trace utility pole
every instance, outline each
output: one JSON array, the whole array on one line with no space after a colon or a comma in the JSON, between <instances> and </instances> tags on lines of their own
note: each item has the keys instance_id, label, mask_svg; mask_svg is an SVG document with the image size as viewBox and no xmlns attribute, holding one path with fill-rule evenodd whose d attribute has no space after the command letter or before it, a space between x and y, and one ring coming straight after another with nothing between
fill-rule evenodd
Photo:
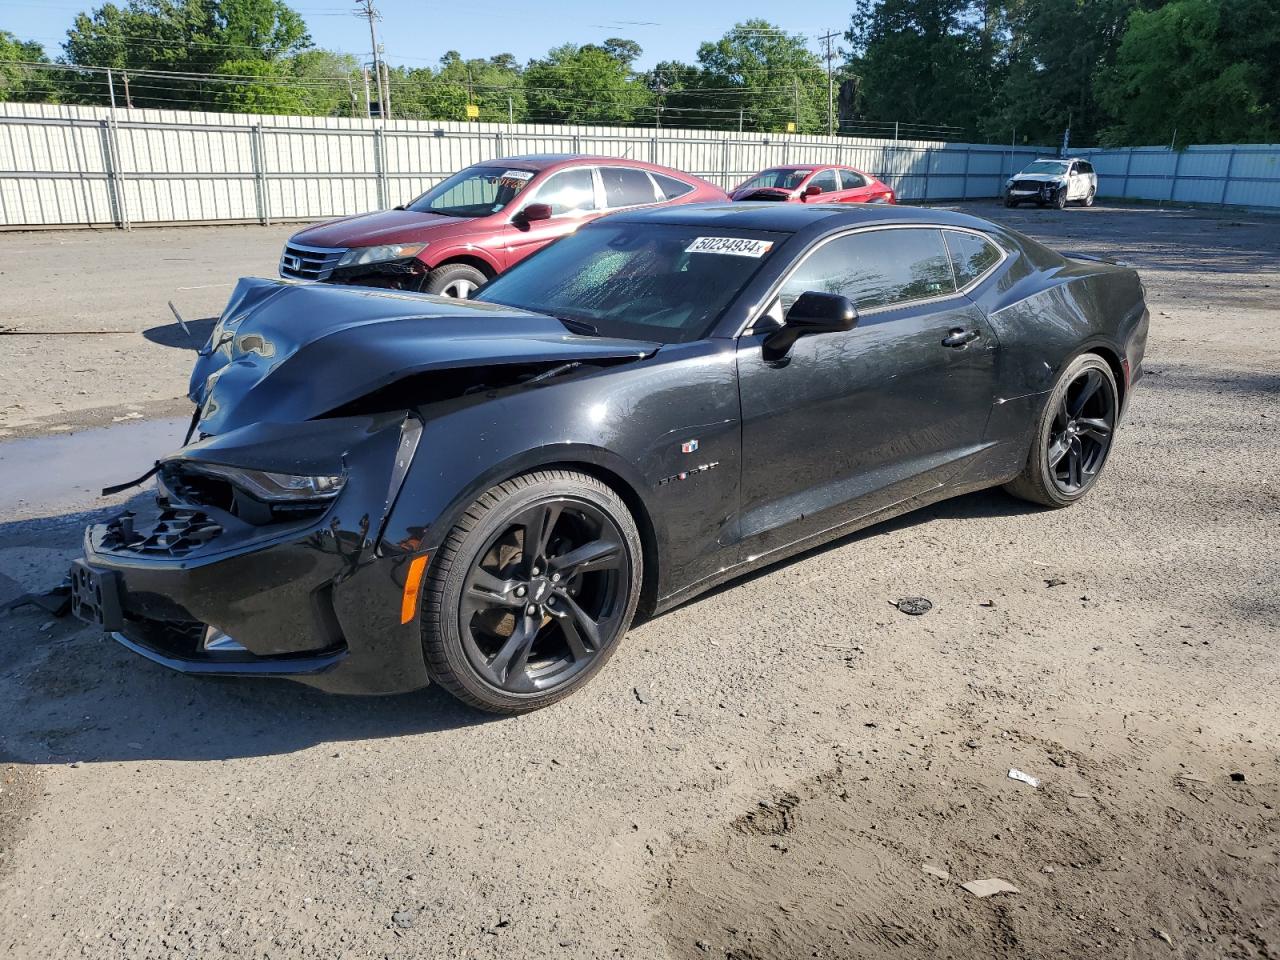
<instances>
[{"instance_id":1,"label":"utility pole","mask_svg":"<svg viewBox=\"0 0 1280 960\"><path fill-rule=\"evenodd\" d=\"M799 133L800 123L800 106L799 83L798 76L793 76L794 107L795 115L794 129L797 135Z\"/></svg>"},{"instance_id":2,"label":"utility pole","mask_svg":"<svg viewBox=\"0 0 1280 960\"><path fill-rule=\"evenodd\" d=\"M661 124L663 104L663 100L666 90L661 73L655 69L654 74L654 92L656 96L656 107L655 130L661 130Z\"/></svg>"},{"instance_id":3,"label":"utility pole","mask_svg":"<svg viewBox=\"0 0 1280 960\"><path fill-rule=\"evenodd\" d=\"M817 39L825 42L826 46L825 58L827 66L828 90L828 136L835 136L833 66L834 54L832 42L839 34L829 31Z\"/></svg>"},{"instance_id":4,"label":"utility pole","mask_svg":"<svg viewBox=\"0 0 1280 960\"><path fill-rule=\"evenodd\" d=\"M366 112L366 118L372 118L371 105L371 99L369 69L366 67L362 69L363 76L364 96Z\"/></svg>"},{"instance_id":5,"label":"utility pole","mask_svg":"<svg viewBox=\"0 0 1280 960\"><path fill-rule=\"evenodd\" d=\"M131 99L128 74L127 71L122 73L126 107L130 109L134 107Z\"/></svg>"},{"instance_id":6,"label":"utility pole","mask_svg":"<svg viewBox=\"0 0 1280 960\"><path fill-rule=\"evenodd\" d=\"M372 0L356 0L355 16L367 18L370 34L374 73L376 82L380 107L380 114L385 120L387 107L387 99L385 95L383 83L383 72L381 68L380 48L377 40L375 22L381 16L375 7Z\"/></svg>"}]
</instances>

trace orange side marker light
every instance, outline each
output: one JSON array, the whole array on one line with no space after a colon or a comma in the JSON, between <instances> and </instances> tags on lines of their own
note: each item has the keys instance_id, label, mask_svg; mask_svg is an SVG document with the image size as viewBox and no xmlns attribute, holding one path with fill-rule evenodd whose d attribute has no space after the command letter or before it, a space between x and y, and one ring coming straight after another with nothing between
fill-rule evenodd
<instances>
[{"instance_id":1,"label":"orange side marker light","mask_svg":"<svg viewBox=\"0 0 1280 960\"><path fill-rule=\"evenodd\" d=\"M403 592L401 612L401 624L407 624L413 620L417 613L422 581L429 558L426 553L413 558L409 566Z\"/></svg>"}]
</instances>

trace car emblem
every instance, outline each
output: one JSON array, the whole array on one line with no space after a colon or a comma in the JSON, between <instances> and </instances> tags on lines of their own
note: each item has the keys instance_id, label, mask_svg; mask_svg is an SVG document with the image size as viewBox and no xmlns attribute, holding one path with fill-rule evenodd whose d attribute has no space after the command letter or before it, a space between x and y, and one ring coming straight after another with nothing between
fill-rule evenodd
<instances>
[{"instance_id":1,"label":"car emblem","mask_svg":"<svg viewBox=\"0 0 1280 960\"><path fill-rule=\"evenodd\" d=\"M696 438L682 443L681 448L681 453L688 454L697 451L699 447L699 442Z\"/></svg>"},{"instance_id":2,"label":"car emblem","mask_svg":"<svg viewBox=\"0 0 1280 960\"><path fill-rule=\"evenodd\" d=\"M298 270L301 265L301 258L297 256L289 254L282 255L282 264L286 269L293 270Z\"/></svg>"}]
</instances>

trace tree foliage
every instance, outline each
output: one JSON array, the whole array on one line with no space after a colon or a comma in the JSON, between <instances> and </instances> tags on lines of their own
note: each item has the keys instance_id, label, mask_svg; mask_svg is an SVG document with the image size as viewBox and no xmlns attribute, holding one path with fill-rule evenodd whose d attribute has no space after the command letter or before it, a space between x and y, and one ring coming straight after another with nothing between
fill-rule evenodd
<instances>
[{"instance_id":1,"label":"tree foliage","mask_svg":"<svg viewBox=\"0 0 1280 960\"><path fill-rule=\"evenodd\" d=\"M41 71L24 68L23 63L47 63L48 59L39 43L20 40L9 32L0 30L0 101L25 101L50 99L46 95L49 85Z\"/></svg>"}]
</instances>

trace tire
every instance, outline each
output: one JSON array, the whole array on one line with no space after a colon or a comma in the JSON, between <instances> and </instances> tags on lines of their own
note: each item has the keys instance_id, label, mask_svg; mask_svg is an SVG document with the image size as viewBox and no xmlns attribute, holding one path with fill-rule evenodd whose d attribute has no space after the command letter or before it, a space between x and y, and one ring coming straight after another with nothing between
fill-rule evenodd
<instances>
[{"instance_id":1,"label":"tire","mask_svg":"<svg viewBox=\"0 0 1280 960\"><path fill-rule=\"evenodd\" d=\"M1004 199L1004 204L1006 208L1016 208L1018 205L1018 201L1007 195L1006 195Z\"/></svg>"},{"instance_id":2,"label":"tire","mask_svg":"<svg viewBox=\"0 0 1280 960\"><path fill-rule=\"evenodd\" d=\"M1091 187L1088 192L1086 197L1082 202L1083 206L1087 208L1093 206L1095 202L1096 187Z\"/></svg>"},{"instance_id":3,"label":"tire","mask_svg":"<svg viewBox=\"0 0 1280 960\"><path fill-rule=\"evenodd\" d=\"M431 294L462 299L469 299L476 289L487 281L488 277L480 270L467 264L454 263L442 265L430 271L427 275L421 291Z\"/></svg>"},{"instance_id":4,"label":"tire","mask_svg":"<svg viewBox=\"0 0 1280 960\"><path fill-rule=\"evenodd\" d=\"M1053 508L1067 507L1084 497L1095 484L1108 459L1118 419L1119 395L1114 375L1108 363L1096 354L1082 354L1068 365L1050 393L1037 421L1026 463L1020 475L1005 486L1006 491L1022 499ZM1079 464L1073 477L1073 459ZM1083 395L1079 409L1075 405Z\"/></svg>"},{"instance_id":5,"label":"tire","mask_svg":"<svg viewBox=\"0 0 1280 960\"><path fill-rule=\"evenodd\" d=\"M1056 193L1052 202L1054 206L1057 210L1063 210L1067 206L1068 196L1068 191L1066 187L1061 187Z\"/></svg>"},{"instance_id":6,"label":"tire","mask_svg":"<svg viewBox=\"0 0 1280 960\"><path fill-rule=\"evenodd\" d=\"M573 694L603 668L629 626L640 596L643 573L642 543L632 514L614 490L592 476L559 468L523 474L490 488L467 509L430 562L422 612L422 642L430 677L464 703L492 713L515 714L542 708ZM525 551L525 541L535 541L532 551ZM590 558L569 564L572 556Z\"/></svg>"}]
</instances>

